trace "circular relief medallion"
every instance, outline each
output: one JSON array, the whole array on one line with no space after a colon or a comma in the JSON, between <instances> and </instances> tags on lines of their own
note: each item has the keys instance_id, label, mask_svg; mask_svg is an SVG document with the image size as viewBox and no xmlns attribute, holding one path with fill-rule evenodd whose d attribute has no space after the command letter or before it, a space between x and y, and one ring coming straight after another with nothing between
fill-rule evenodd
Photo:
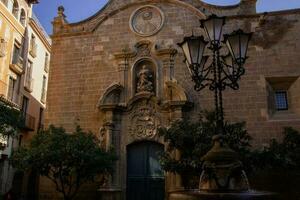
<instances>
[{"instance_id":1,"label":"circular relief medallion","mask_svg":"<svg viewBox=\"0 0 300 200\"><path fill-rule=\"evenodd\" d=\"M161 10L157 7L148 5L149 6L144 6L136 10L132 15L130 21L130 26L132 31L141 36L150 36L156 34L162 28L164 21L164 16Z\"/></svg>"}]
</instances>

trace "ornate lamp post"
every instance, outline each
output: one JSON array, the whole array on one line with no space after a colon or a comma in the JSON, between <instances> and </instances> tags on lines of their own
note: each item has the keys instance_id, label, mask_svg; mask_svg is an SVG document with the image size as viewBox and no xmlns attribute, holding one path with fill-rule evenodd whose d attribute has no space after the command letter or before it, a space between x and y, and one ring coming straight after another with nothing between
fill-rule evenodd
<instances>
[{"instance_id":1,"label":"ornate lamp post","mask_svg":"<svg viewBox=\"0 0 300 200\"><path fill-rule=\"evenodd\" d=\"M225 17L220 17L212 15L205 20L200 20L201 26L204 30L210 42L205 41L204 36L197 36L185 37L183 42L178 44L182 49L186 59L185 62L191 74L192 79L195 84L195 90L199 91L207 87L214 92L215 98L215 104L217 124L217 131L213 139L214 145L212 149L202 158L204 162L202 175L201 175L199 187L201 191L216 192L226 192L230 191L235 192L245 191L249 190L249 184L241 163L238 159L237 153L230 149L224 140L225 131L224 126L223 98L222 93L228 87L238 91L239 88L238 81L245 72L244 65L247 59L247 52L248 46L252 33L245 33L241 30L234 31L233 33L223 35L225 41L221 42L223 27L225 24ZM207 66L207 61L209 57L204 55L206 49L212 52L212 63ZM226 55L220 55L220 50L226 46L229 53Z\"/></svg>"}]
</instances>

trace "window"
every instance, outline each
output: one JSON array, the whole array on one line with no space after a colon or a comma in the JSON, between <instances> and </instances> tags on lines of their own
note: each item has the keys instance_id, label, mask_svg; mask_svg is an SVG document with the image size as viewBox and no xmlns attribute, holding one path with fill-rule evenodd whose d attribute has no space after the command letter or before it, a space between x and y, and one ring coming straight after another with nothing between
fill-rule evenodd
<instances>
[{"instance_id":1,"label":"window","mask_svg":"<svg viewBox=\"0 0 300 200\"><path fill-rule=\"evenodd\" d=\"M27 97L23 96L22 108L21 112L22 110L22 115L25 117L27 113L27 111L29 104L29 99Z\"/></svg>"},{"instance_id":2,"label":"window","mask_svg":"<svg viewBox=\"0 0 300 200\"><path fill-rule=\"evenodd\" d=\"M29 53L30 53L32 57L36 57L37 51L36 37L32 34L31 37L30 46Z\"/></svg>"},{"instance_id":3,"label":"window","mask_svg":"<svg viewBox=\"0 0 300 200\"><path fill-rule=\"evenodd\" d=\"M300 80L298 76L288 76L286 77L270 77L266 78L266 82L268 113L268 119L273 120L300 119L300 95L299 91L300 85Z\"/></svg>"},{"instance_id":4,"label":"window","mask_svg":"<svg viewBox=\"0 0 300 200\"><path fill-rule=\"evenodd\" d=\"M13 50L12 55L10 67L10 69L16 73L21 75L22 74L24 73L23 68L23 59L21 55L22 55L22 49L20 44L16 41L15 41Z\"/></svg>"},{"instance_id":5,"label":"window","mask_svg":"<svg viewBox=\"0 0 300 200\"><path fill-rule=\"evenodd\" d=\"M19 4L18 4L17 0L14 0L13 4L12 13L15 17L16 18L18 19L19 8Z\"/></svg>"},{"instance_id":6,"label":"window","mask_svg":"<svg viewBox=\"0 0 300 200\"><path fill-rule=\"evenodd\" d=\"M16 78L15 78L11 76L9 78L8 92L7 99L16 104L19 104L19 97L18 92L19 94L20 77L19 75L16 75Z\"/></svg>"},{"instance_id":7,"label":"window","mask_svg":"<svg viewBox=\"0 0 300 200\"><path fill-rule=\"evenodd\" d=\"M41 98L41 102L44 103L46 102L46 93L47 93L46 89L47 77L45 76L43 76L42 89Z\"/></svg>"},{"instance_id":8,"label":"window","mask_svg":"<svg viewBox=\"0 0 300 200\"><path fill-rule=\"evenodd\" d=\"M21 9L20 22L23 26L25 26L26 20L26 14L24 9Z\"/></svg>"},{"instance_id":9,"label":"window","mask_svg":"<svg viewBox=\"0 0 300 200\"><path fill-rule=\"evenodd\" d=\"M276 91L275 94L276 109L280 111L281 110L288 110L288 104L287 91Z\"/></svg>"},{"instance_id":10,"label":"window","mask_svg":"<svg viewBox=\"0 0 300 200\"><path fill-rule=\"evenodd\" d=\"M45 58L44 71L47 72L49 71L49 55L46 51L45 56Z\"/></svg>"},{"instance_id":11,"label":"window","mask_svg":"<svg viewBox=\"0 0 300 200\"><path fill-rule=\"evenodd\" d=\"M39 130L43 129L44 114L44 109L42 108L40 108L39 117L39 122L38 126Z\"/></svg>"},{"instance_id":12,"label":"window","mask_svg":"<svg viewBox=\"0 0 300 200\"><path fill-rule=\"evenodd\" d=\"M18 64L20 60L21 50L20 45L17 43L15 43L13 51L13 55L12 64Z\"/></svg>"},{"instance_id":13,"label":"window","mask_svg":"<svg viewBox=\"0 0 300 200\"><path fill-rule=\"evenodd\" d=\"M32 75L33 65L31 61L29 60L28 59L28 64L26 69L25 84L25 86L24 84L25 88L28 92L32 92L33 88L33 82Z\"/></svg>"},{"instance_id":14,"label":"window","mask_svg":"<svg viewBox=\"0 0 300 200\"><path fill-rule=\"evenodd\" d=\"M16 88L17 82L16 84L16 80L12 77L9 77L9 83L8 94L7 96L10 101L13 101L14 97L14 92Z\"/></svg>"}]
</instances>

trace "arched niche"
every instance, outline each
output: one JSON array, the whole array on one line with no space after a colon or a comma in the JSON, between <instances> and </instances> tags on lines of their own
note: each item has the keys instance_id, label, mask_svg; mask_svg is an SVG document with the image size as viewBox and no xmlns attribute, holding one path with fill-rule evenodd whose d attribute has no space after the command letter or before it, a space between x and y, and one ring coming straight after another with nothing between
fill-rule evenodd
<instances>
[{"instance_id":1,"label":"arched niche","mask_svg":"<svg viewBox=\"0 0 300 200\"><path fill-rule=\"evenodd\" d=\"M120 104L122 100L122 98L124 87L119 84L111 84L113 85L109 86L99 100L98 105L99 108L102 108L106 106L116 106Z\"/></svg>"},{"instance_id":2,"label":"arched niche","mask_svg":"<svg viewBox=\"0 0 300 200\"><path fill-rule=\"evenodd\" d=\"M158 87L158 77L157 66L155 62L152 58L141 58L135 62L132 68L132 86L133 96L144 93L149 93L156 94Z\"/></svg>"},{"instance_id":3,"label":"arched niche","mask_svg":"<svg viewBox=\"0 0 300 200\"><path fill-rule=\"evenodd\" d=\"M171 101L184 102L188 102L188 98L184 89L176 82L173 81L169 81L165 83L165 99Z\"/></svg>"}]
</instances>

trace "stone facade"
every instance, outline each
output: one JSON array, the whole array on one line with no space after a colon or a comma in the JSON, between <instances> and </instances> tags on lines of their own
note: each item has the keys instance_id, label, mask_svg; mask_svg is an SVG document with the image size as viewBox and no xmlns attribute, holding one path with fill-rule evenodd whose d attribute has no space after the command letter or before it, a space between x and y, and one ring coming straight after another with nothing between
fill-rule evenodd
<instances>
[{"instance_id":1,"label":"stone facade","mask_svg":"<svg viewBox=\"0 0 300 200\"><path fill-rule=\"evenodd\" d=\"M209 5L197 0L151 0L112 0L95 15L84 21L72 24L68 23L62 7L59 8L58 16L53 20L52 51L48 96L48 107L46 117L47 124L61 125L71 132L77 123L85 129L93 131L101 139L103 147L115 146L120 157L116 167L116 172L109 182L109 186L99 189L107 199L124 199L126 191L126 154L128 145L141 141L163 142L156 134L156 129L160 126L169 126L172 121L185 117L196 118L200 109L213 109L213 96L207 89L198 93L194 91L188 70L183 62L183 54L176 44L191 34L203 34L199 28L199 21L212 13L228 16L224 32L229 33L238 28L254 32L254 36L251 42L246 65L246 75L241 79L240 90L236 91L227 90L224 94L224 105L227 121L247 121L247 129L254 139L253 146L259 148L273 138L280 138L284 125L300 129L300 101L299 94L300 80L298 80L300 73L298 52L300 48L299 34L300 28L300 11L296 10L261 14L257 14L255 10L256 0L244 0L238 5L224 7ZM284 90L288 91L289 111L276 111L272 102L276 90ZM42 179L40 183L40 199L55 199L54 189L49 191L49 182ZM166 191L181 188L180 179L172 175L166 175ZM96 198L98 185L87 187L87 194Z\"/></svg>"}]
</instances>

